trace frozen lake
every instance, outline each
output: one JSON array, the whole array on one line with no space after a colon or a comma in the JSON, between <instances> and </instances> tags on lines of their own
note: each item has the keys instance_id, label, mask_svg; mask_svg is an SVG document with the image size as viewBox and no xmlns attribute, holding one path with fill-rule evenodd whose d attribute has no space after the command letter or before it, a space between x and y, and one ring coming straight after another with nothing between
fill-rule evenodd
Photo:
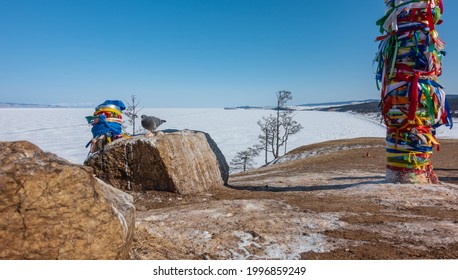
<instances>
[{"instance_id":1,"label":"frozen lake","mask_svg":"<svg viewBox=\"0 0 458 280\"><path fill-rule=\"evenodd\" d=\"M89 151L84 147L92 137L90 126L86 123L85 116L93 115L94 109L88 108L30 109L15 108L13 109L0 109L0 122L2 129L0 133L0 141L6 141L27 140L37 145L44 150L54 153L74 163L82 164ZM167 120L158 130L171 129L187 129L203 131L209 133L223 153L229 163L236 153L245 149L257 143L260 132L257 122L263 117L274 113L274 111L258 109L242 110L227 110L216 108L145 108L139 113L148 115L152 115ZM310 111L296 111L294 119L304 127L298 134L291 136L288 145L288 150L304 145L330 140L363 137L385 137L385 128L380 123L351 113ZM458 133L456 129L451 130L442 126L438 131L438 138L458 138ZM260 156L256 161L258 166L262 165L264 159Z\"/></svg>"}]
</instances>

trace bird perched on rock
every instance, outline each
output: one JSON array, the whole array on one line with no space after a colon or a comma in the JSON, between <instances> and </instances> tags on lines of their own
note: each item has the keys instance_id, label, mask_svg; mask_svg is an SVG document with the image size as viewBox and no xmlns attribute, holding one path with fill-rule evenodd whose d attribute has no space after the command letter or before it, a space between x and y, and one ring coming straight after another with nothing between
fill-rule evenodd
<instances>
[{"instance_id":1,"label":"bird perched on rock","mask_svg":"<svg viewBox=\"0 0 458 280\"><path fill-rule=\"evenodd\" d=\"M143 115L141 117L141 124L144 129L149 130L152 134L162 123L166 122L166 121L153 116L149 116Z\"/></svg>"}]
</instances>

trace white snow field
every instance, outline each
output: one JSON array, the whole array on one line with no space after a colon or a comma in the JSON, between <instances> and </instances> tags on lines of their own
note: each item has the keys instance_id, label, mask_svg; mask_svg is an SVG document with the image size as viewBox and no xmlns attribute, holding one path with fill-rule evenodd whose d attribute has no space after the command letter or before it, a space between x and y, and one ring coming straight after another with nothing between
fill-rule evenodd
<instances>
[{"instance_id":1,"label":"white snow field","mask_svg":"<svg viewBox=\"0 0 458 280\"><path fill-rule=\"evenodd\" d=\"M14 108L10 109L0 109L0 141L6 141L27 140L37 145L44 150L55 154L74 163L82 164L87 156L89 150L84 146L92 138L91 127L86 123L85 116L93 115L94 109L90 108L55 108L49 109ZM242 110L226 110L218 108L144 108L139 114L153 115L168 121L160 126L158 130L173 129L187 129L203 131L209 133L223 153L229 163L236 153L245 149L257 143L260 132L257 122L264 116L276 113L271 110L256 109ZM295 118L304 128L297 134L290 137L287 149L288 151L300 146L330 140L363 137L385 137L385 127L378 122L352 113L310 111L295 111ZM440 127L437 134L439 138L458 138L458 130ZM264 160L260 155L256 160L256 165L261 166ZM128 132L132 130L128 127Z\"/></svg>"}]
</instances>

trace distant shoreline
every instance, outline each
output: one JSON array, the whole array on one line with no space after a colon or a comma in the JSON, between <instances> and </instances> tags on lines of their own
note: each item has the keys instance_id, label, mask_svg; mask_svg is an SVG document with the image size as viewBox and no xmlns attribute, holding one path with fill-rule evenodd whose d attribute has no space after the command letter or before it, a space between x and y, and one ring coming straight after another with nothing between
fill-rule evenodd
<instances>
[{"instance_id":1,"label":"distant shoreline","mask_svg":"<svg viewBox=\"0 0 458 280\"><path fill-rule=\"evenodd\" d=\"M4 102L0 102L0 108L68 108L68 107L56 105L50 105L34 104L20 103Z\"/></svg>"}]
</instances>

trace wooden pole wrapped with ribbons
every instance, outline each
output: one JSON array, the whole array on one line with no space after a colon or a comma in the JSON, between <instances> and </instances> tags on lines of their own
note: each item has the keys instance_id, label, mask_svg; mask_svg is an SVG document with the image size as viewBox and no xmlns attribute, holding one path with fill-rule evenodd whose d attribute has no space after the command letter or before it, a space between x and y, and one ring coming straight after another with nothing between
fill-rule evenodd
<instances>
[{"instance_id":1,"label":"wooden pole wrapped with ribbons","mask_svg":"<svg viewBox=\"0 0 458 280\"><path fill-rule=\"evenodd\" d=\"M443 5L441 0L384 0L387 7L385 16L378 21L382 35L375 40L380 42L378 52L376 56L377 68L376 76L377 84L381 83L381 97L382 113L387 129L386 141L387 161L386 177L388 182L399 183L438 183L438 179L434 172L430 158L434 147L439 149L439 143L435 136L435 129L443 124L452 127L452 121L444 91L437 78L442 74L441 62L444 55L444 42L440 40L436 28L442 21Z\"/></svg>"}]
</instances>

